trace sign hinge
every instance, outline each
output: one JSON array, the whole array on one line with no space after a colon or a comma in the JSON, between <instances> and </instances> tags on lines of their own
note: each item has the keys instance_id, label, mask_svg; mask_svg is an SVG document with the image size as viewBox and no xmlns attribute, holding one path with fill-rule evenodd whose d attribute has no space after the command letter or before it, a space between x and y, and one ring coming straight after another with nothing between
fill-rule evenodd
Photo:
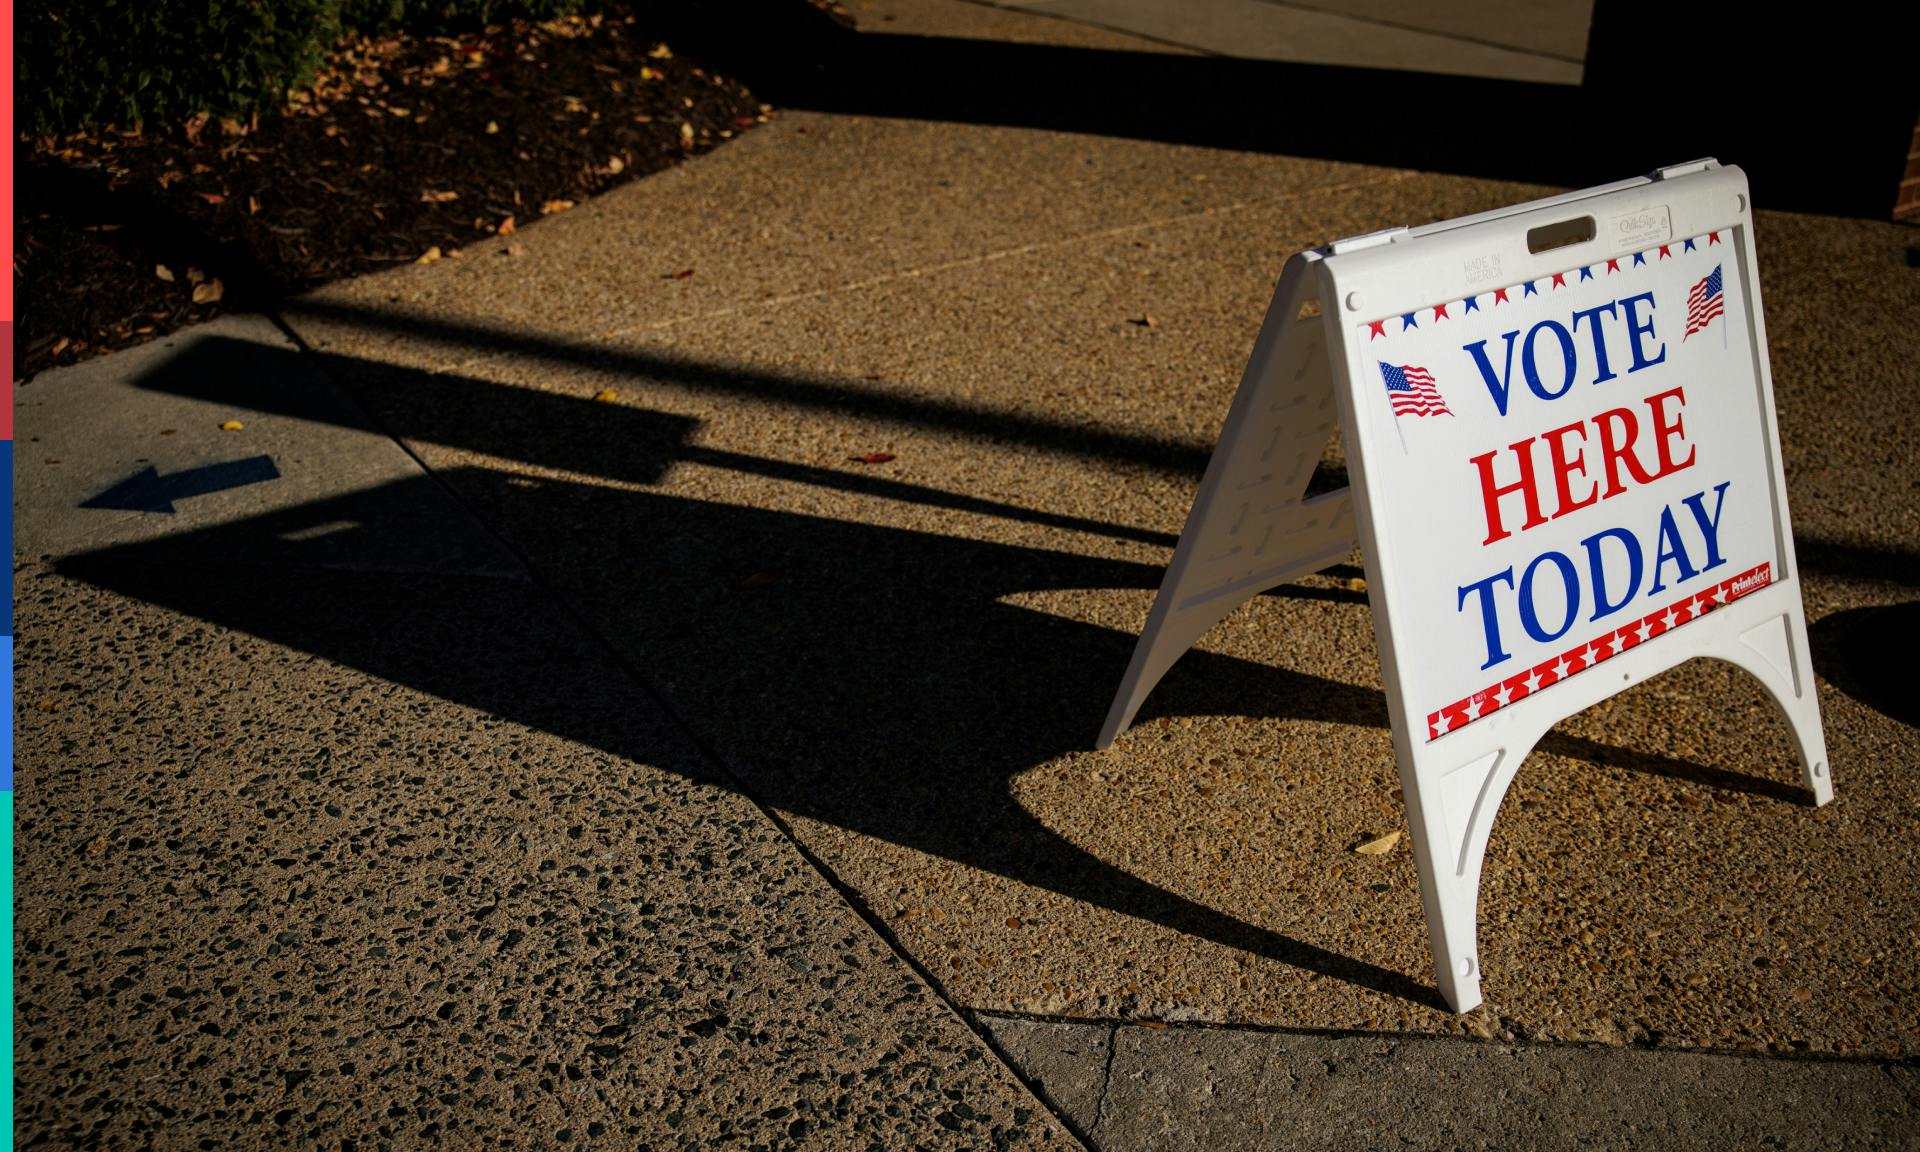
<instances>
[{"instance_id":1,"label":"sign hinge","mask_svg":"<svg viewBox=\"0 0 1920 1152\"><path fill-rule=\"evenodd\" d=\"M1664 181L1719 168L1719 162L1714 158L1708 157L1659 169L1652 174L1654 181Z\"/></svg>"},{"instance_id":2,"label":"sign hinge","mask_svg":"<svg viewBox=\"0 0 1920 1152\"><path fill-rule=\"evenodd\" d=\"M1330 254L1336 255L1389 244L1407 235L1409 230L1405 225L1334 241L1328 247Z\"/></svg>"}]
</instances>

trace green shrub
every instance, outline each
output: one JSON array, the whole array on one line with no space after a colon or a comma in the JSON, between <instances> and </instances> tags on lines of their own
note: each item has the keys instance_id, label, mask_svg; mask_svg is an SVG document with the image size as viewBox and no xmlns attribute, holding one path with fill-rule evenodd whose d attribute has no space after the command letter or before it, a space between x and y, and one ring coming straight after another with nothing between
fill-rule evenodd
<instances>
[{"instance_id":1,"label":"green shrub","mask_svg":"<svg viewBox=\"0 0 1920 1152\"><path fill-rule=\"evenodd\" d=\"M343 31L376 33L402 29L418 33L456 31L519 16L546 19L580 10L583 0L44 0L17 10L16 61L22 128L37 134L65 132L100 123L127 125L177 122L200 112L238 117L279 108L288 90L310 81L323 56Z\"/></svg>"},{"instance_id":2,"label":"green shrub","mask_svg":"<svg viewBox=\"0 0 1920 1152\"><path fill-rule=\"evenodd\" d=\"M16 57L24 126L35 132L65 131L100 122L135 125L150 121L176 121L200 112L238 116L277 105L289 88L308 80L339 32L339 0L49 0L19 9Z\"/></svg>"}]
</instances>

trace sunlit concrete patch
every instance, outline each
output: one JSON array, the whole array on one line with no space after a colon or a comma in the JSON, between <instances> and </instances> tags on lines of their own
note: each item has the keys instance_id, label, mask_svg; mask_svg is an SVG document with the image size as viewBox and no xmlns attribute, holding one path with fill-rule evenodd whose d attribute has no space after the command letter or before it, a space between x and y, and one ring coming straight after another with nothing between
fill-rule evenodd
<instances>
[{"instance_id":1,"label":"sunlit concrete patch","mask_svg":"<svg viewBox=\"0 0 1920 1152\"><path fill-rule=\"evenodd\" d=\"M453 368L479 357L515 352L519 337L586 339L680 327L701 329L774 306L1035 252L1059 251L1082 236L1131 233L1162 221L1331 188L1378 184L1396 177L1389 169L1131 141L1102 141L1097 148L1074 136L980 126L792 112L721 149L637 185L626 186L516 234L525 255L510 257L483 245L468 260L407 268L333 285L284 304L284 314L319 349L422 367ZM394 327L354 323L356 317L377 312L421 316L425 322ZM490 341L462 340L435 325L493 330ZM845 216L850 203L863 205L857 225ZM695 273L682 280L662 275L688 267Z\"/></svg>"}]
</instances>

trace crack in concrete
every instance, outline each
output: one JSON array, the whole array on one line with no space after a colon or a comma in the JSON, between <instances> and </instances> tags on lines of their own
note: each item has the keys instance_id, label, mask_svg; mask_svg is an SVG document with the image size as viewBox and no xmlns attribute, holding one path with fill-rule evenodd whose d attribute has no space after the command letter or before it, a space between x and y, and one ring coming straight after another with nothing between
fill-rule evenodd
<instances>
[{"instance_id":1,"label":"crack in concrete","mask_svg":"<svg viewBox=\"0 0 1920 1152\"><path fill-rule=\"evenodd\" d=\"M1107 1039L1107 1047L1099 1094L1094 1111L1092 1122L1088 1125L1087 1134L1089 1140L1094 1140L1104 1121L1118 1039L1118 1024L1110 1024Z\"/></svg>"},{"instance_id":2,"label":"crack in concrete","mask_svg":"<svg viewBox=\"0 0 1920 1152\"><path fill-rule=\"evenodd\" d=\"M1893 1062L1881 1063L1881 1069L1896 1085L1907 1099L1910 1107L1920 1112L1920 1079L1903 1078L1895 1069L1901 1067L1914 1071L1913 1066L1909 1064L1897 1064Z\"/></svg>"},{"instance_id":3,"label":"crack in concrete","mask_svg":"<svg viewBox=\"0 0 1920 1152\"><path fill-rule=\"evenodd\" d=\"M1260 1148L1270 1148L1274 1146L1272 1142L1274 1119L1271 1091L1275 1058L1275 1045L1268 1043L1261 1046L1260 1072L1253 1089L1255 1097L1255 1108L1260 1127Z\"/></svg>"},{"instance_id":4,"label":"crack in concrete","mask_svg":"<svg viewBox=\"0 0 1920 1152\"><path fill-rule=\"evenodd\" d=\"M1297 0L1258 0L1268 6L1327 16L1362 25L1388 29L1538 59L1584 66L1585 55L1576 56L1505 42L1488 37L1482 37L1349 11L1335 5L1302 3Z\"/></svg>"}]
</instances>

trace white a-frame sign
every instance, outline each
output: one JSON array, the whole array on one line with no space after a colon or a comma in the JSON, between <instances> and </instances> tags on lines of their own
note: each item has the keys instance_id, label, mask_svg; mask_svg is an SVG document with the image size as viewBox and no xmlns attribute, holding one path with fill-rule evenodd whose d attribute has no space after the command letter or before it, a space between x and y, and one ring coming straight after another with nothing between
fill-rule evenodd
<instances>
[{"instance_id":1,"label":"white a-frame sign","mask_svg":"<svg viewBox=\"0 0 1920 1152\"><path fill-rule=\"evenodd\" d=\"M1480 1003L1475 913L1483 857L1498 804L1526 754L1557 721L1693 656L1725 659L1758 677L1786 717L1816 803L1832 796L1787 508L1744 173L1703 160L1646 177L1457 220L1348 239L1288 260L1185 528L1099 740L1111 744L1170 665L1233 608L1270 587L1339 562L1359 543L1439 987L1456 1011ZM1337 414L1352 487L1303 498Z\"/></svg>"}]
</instances>

